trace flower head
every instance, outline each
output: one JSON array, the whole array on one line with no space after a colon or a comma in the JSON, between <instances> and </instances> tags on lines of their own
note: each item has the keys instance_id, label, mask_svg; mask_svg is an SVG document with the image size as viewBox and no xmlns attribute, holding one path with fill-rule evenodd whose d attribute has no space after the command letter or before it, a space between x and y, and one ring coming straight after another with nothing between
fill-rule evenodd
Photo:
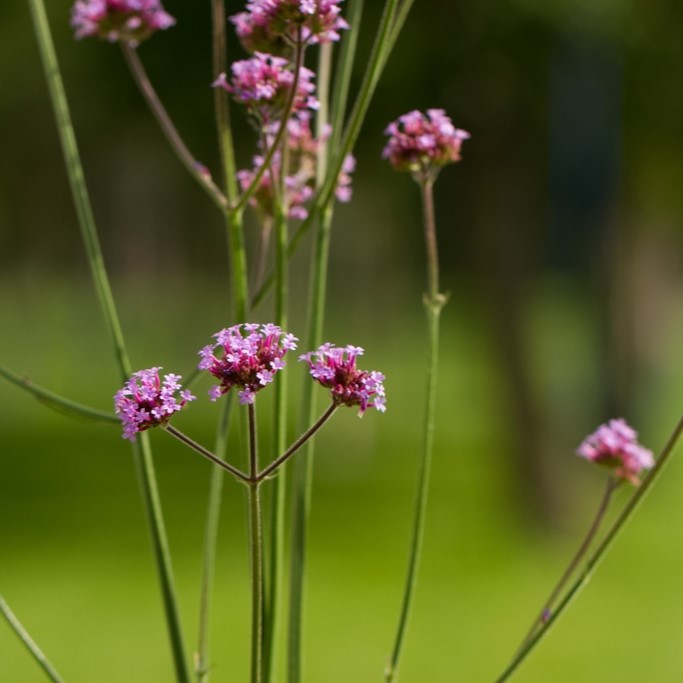
<instances>
[{"instance_id":1,"label":"flower head","mask_svg":"<svg viewBox=\"0 0 683 683\"><path fill-rule=\"evenodd\" d=\"M308 212L305 204L314 195L318 157L331 131L329 125L320 137L314 137L310 123L310 111L301 111L289 118L287 125L288 173L285 177L285 195L282 199L289 218L303 220L307 218ZM275 198L272 188L272 177L280 177L281 154L278 150L273 156L271 163L273 174L264 173L254 194L250 199L250 203L262 217L273 217L275 212ZM349 201L351 197L351 174L355 167L355 158L350 153L346 158L338 179L336 194L338 200L344 202ZM240 170L237 175L242 190L246 190L250 185L257 171L263 163L264 156L258 155L253 158L253 170ZM279 122L275 122L265 127L265 143L272 146L279 126Z\"/></svg>"},{"instance_id":2,"label":"flower head","mask_svg":"<svg viewBox=\"0 0 683 683\"><path fill-rule=\"evenodd\" d=\"M155 426L166 424L174 413L182 409L186 403L196 398L188 391L183 390L179 382L182 376L174 374L165 374L162 382L159 377L160 366L135 372L125 385L114 396L116 413L120 418L124 428L123 437L134 442L137 433Z\"/></svg>"},{"instance_id":3,"label":"flower head","mask_svg":"<svg viewBox=\"0 0 683 683\"><path fill-rule=\"evenodd\" d=\"M639 444L637 440L637 433L622 419L614 419L601 426L584 440L577 450L578 455L614 470L614 476L619 479L628 481L637 486L640 482L638 475L644 470L649 469L654 465L654 458L652 452Z\"/></svg>"},{"instance_id":4,"label":"flower head","mask_svg":"<svg viewBox=\"0 0 683 683\"><path fill-rule=\"evenodd\" d=\"M160 0L77 0L73 6L71 16L71 24L75 29L76 38L98 36L111 42L121 41L135 46L158 30L163 30L175 24L175 19L163 9Z\"/></svg>"},{"instance_id":5,"label":"flower head","mask_svg":"<svg viewBox=\"0 0 683 683\"><path fill-rule=\"evenodd\" d=\"M384 133L390 137L383 151L383 158L387 158L395 169L401 171L410 171L418 181L435 177L439 170L445 165L459 161L462 142L471 136L466 131L455 128L450 119L442 109L430 109L424 114L418 111L413 111L403 115L389 125Z\"/></svg>"},{"instance_id":6,"label":"flower head","mask_svg":"<svg viewBox=\"0 0 683 683\"><path fill-rule=\"evenodd\" d=\"M205 347L198 353L201 357L199 369L206 370L219 380L219 384L213 387L208 393L213 401L234 387L240 387L239 398L242 404L253 403L256 392L272 382L274 375L286 365L282 358L288 350L295 349L297 340L293 335L283 333L278 326L271 324L243 324L224 329L214 335L216 343ZM216 356L217 349L220 355Z\"/></svg>"},{"instance_id":7,"label":"flower head","mask_svg":"<svg viewBox=\"0 0 683 683\"><path fill-rule=\"evenodd\" d=\"M338 30L349 29L348 23L341 17L340 0L248 0L245 11L230 17L231 22L235 25L238 37L244 48L251 52L260 51L275 54L282 54L289 51L299 42L303 44L322 43L340 40Z\"/></svg>"},{"instance_id":8,"label":"flower head","mask_svg":"<svg viewBox=\"0 0 683 683\"><path fill-rule=\"evenodd\" d=\"M234 62L231 68L233 74L229 83L226 74L222 73L213 83L213 87L220 87L231 93L235 100L242 104L263 123L267 124L277 119L284 111L294 79L294 73L288 60L256 51L251 58ZM312 80L315 73L304 67L300 68L297 89L292 108L293 112L309 109L317 109L320 105L314 96L315 86Z\"/></svg>"},{"instance_id":9,"label":"flower head","mask_svg":"<svg viewBox=\"0 0 683 683\"><path fill-rule=\"evenodd\" d=\"M315 351L301 355L299 359L305 361L308 365L311 376L323 386L330 389L333 401L338 405L359 406L359 416L362 416L367 408L374 408L381 412L386 410L385 392L383 384L384 376L381 372L359 370L356 366L356 358L364 353L363 348L352 346L336 347L328 343L322 345Z\"/></svg>"}]
</instances>

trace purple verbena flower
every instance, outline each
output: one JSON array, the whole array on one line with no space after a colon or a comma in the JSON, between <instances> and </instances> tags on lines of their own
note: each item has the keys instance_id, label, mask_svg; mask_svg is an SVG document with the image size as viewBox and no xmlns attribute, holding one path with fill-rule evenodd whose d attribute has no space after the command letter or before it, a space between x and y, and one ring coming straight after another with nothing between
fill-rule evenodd
<instances>
[{"instance_id":1,"label":"purple verbena flower","mask_svg":"<svg viewBox=\"0 0 683 683\"><path fill-rule=\"evenodd\" d=\"M623 419L612 419L606 424L599 426L597 430L583 441L577 450L578 455L596 463L612 469L615 477L629 482L637 486L640 482L639 475L643 470L650 469L654 464L654 458L652 452L638 443L637 434Z\"/></svg>"},{"instance_id":2,"label":"purple verbena flower","mask_svg":"<svg viewBox=\"0 0 683 683\"><path fill-rule=\"evenodd\" d=\"M435 178L439 170L445 165L459 161L461 157L460 152L463 141L469 138L470 134L463 130L455 128L450 119L442 109L428 109L426 115L416 110L403 115L389 125L384 133L390 137L383 151L383 158L387 158L395 169L401 171L410 171L419 182Z\"/></svg>"},{"instance_id":3,"label":"purple verbena flower","mask_svg":"<svg viewBox=\"0 0 683 683\"><path fill-rule=\"evenodd\" d=\"M359 416L362 416L366 409L374 408L381 412L386 410L385 392L383 382L385 378L381 372L359 370L356 366L356 358L364 353L363 348L352 346L338 347L325 343L315 351L301 355L299 360L307 362L311 376L323 386L330 389L333 402L338 405L359 406Z\"/></svg>"},{"instance_id":4,"label":"purple verbena flower","mask_svg":"<svg viewBox=\"0 0 683 683\"><path fill-rule=\"evenodd\" d=\"M312 134L309 111L295 113L288 121L286 141L288 152L288 172L285 178L285 195L282 199L288 218L303 220L309 215L305 205L314 194L316 179L316 171L319 155L331 131L329 125L318 139ZM250 200L250 205L254 207L262 218L272 218L275 213L275 196L272 189L272 177L279 178L281 171L281 155L279 151L273 155L271 163L272 173L264 173L255 192ZM355 167L355 158L350 153L346 158L338 179L336 194L338 200L344 202L349 201L351 196L351 174ZM249 187L257 171L262 166L264 155L256 155L253 160L253 170L240 170L237 175L243 192ZM279 121L266 126L264 139L268 145L272 145L279 126Z\"/></svg>"},{"instance_id":5,"label":"purple verbena flower","mask_svg":"<svg viewBox=\"0 0 683 683\"><path fill-rule=\"evenodd\" d=\"M284 333L277 325L245 323L222 330L214 335L217 342L203 348L199 353L201 357L199 369L206 370L219 380L219 384L213 387L208 393L213 401L234 387L240 388L239 399L242 404L253 403L255 394L272 381L275 374L285 366L283 357L288 350L295 349L297 340L292 334Z\"/></svg>"},{"instance_id":6,"label":"purple verbena flower","mask_svg":"<svg viewBox=\"0 0 683 683\"><path fill-rule=\"evenodd\" d=\"M183 390L179 382L182 376L174 374L165 374L162 382L159 377L160 366L135 372L125 385L114 396L116 413L120 418L124 428L123 437L135 442L136 434L155 426L166 424L174 413L182 409L188 403L196 398L188 391Z\"/></svg>"},{"instance_id":7,"label":"purple verbena flower","mask_svg":"<svg viewBox=\"0 0 683 683\"><path fill-rule=\"evenodd\" d=\"M123 41L134 47L158 30L166 29L175 24L175 19L164 10L160 0L77 0L73 6L71 14L71 24L75 29L75 38L81 38L91 36L97 36L112 42Z\"/></svg>"},{"instance_id":8,"label":"purple verbena flower","mask_svg":"<svg viewBox=\"0 0 683 683\"><path fill-rule=\"evenodd\" d=\"M299 42L303 45L317 43L325 43L339 40L339 31L350 28L341 15L340 0L248 0L245 11L230 17L231 22L235 25L238 38L245 49L250 52L260 51L275 54L283 54L290 51Z\"/></svg>"},{"instance_id":9,"label":"purple verbena flower","mask_svg":"<svg viewBox=\"0 0 683 683\"><path fill-rule=\"evenodd\" d=\"M263 53L257 51L251 58L234 62L231 67L232 75L231 80L223 73L212 83L213 87L220 87L231 93L235 100L242 104L264 124L271 123L283 114L294 79L291 63L286 59ZM301 67L295 96L292 108L293 112L309 109L315 110L320 106L314 95L315 86L312 80L315 74L305 67Z\"/></svg>"}]
</instances>

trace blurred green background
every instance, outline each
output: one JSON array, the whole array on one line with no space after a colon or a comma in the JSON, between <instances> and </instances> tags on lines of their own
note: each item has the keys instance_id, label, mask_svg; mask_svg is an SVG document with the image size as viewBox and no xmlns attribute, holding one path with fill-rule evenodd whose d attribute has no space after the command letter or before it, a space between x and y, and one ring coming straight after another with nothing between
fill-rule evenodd
<instances>
[{"instance_id":1,"label":"blurred green background","mask_svg":"<svg viewBox=\"0 0 683 683\"><path fill-rule=\"evenodd\" d=\"M379 681L390 648L406 559L423 392L422 243L418 192L408 177L395 175L380 158L385 124L411 108L444 107L459 126L472 132L461 165L444 170L436 188L444 288L452 293L444 315L435 461L422 571L401 677L404 682L492 681L503 667L576 546L599 500L603 476L572 455L581 438L607 417L624 416L639 429L643 444L659 450L681 411L683 316L683 118L681 6L675 2L515 0L485 3L418 1L378 91L359 142L353 203L337 210L326 338L366 347L366 366L386 372L389 410L386 415L339 413L318 440L307 620L307 681L316 682ZM70 683L171 682L171 662L130 451L115 429L62 418L4 382L0 392L0 591ZM70 38L68 1L54 0L48 7L100 231L134 365L188 373L210 334L229 324L229 278L220 216L175 161L141 101L116 47ZM11 0L0 5L0 363L65 396L107 410L119 382L88 276L26 3ZM679 525L683 466L675 459L585 592L516 678L522 683L681 681L683 533ZM209 4L166 1L179 25L143 45L139 52L178 127L199 159L216 169L211 93ZM160 433L152 434L189 649L195 646L203 519L210 466ZM216 588L213 657L216 683L248 679L248 604L243 491L227 485ZM0 682L31 683L44 679L7 626L0 624ZM306 248L295 258L291 331L303 337ZM178 425L204 443L212 443L215 406L184 413ZM235 113L239 159L246 166L253 151L253 134ZM380 8L372 4L360 29L361 55L367 54ZM302 367L289 370L294 387L302 380ZM269 303L256 316L268 320Z\"/></svg>"}]
</instances>

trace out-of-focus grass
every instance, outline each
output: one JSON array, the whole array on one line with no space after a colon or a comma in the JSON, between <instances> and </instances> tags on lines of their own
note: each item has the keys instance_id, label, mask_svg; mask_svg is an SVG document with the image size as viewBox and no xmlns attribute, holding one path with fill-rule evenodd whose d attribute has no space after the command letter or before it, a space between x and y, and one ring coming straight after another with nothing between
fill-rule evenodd
<instances>
[{"instance_id":1,"label":"out-of-focus grass","mask_svg":"<svg viewBox=\"0 0 683 683\"><path fill-rule=\"evenodd\" d=\"M5 383L0 386L0 590L69 683L160 683L173 680L157 585L129 449L116 429L59 417ZM447 309L442 358L436 452L422 571L400 679L406 683L490 682L503 667L574 548L596 504L602 484L601 474L571 456L586 427L565 424L558 437L567 455L555 468L568 515L562 532L553 538L527 526L510 484L509 417L504 416L486 327L478 310L455 299ZM385 371L390 409L385 416L368 413L361 422L352 411L340 412L318 440L307 610L307 679L313 683L379 682L393 634L405 564L421 410L423 350L421 329L396 304L367 326L349 310L332 309L332 341L365 345L367 366ZM682 604L683 532L680 527L682 466L675 460L584 593L515 679L525 683L573 683L577 680L633 682L678 680L683 663L677 638L683 627ZM118 381L92 296L67 284L22 281L2 287L0 307L4 322L0 361L49 388L106 410ZM222 304L198 284L195 289L124 297L123 314L135 367L163 364L167 371L188 371L196 351L221 325ZM189 648L195 644L203 514L210 466L160 432L152 435ZM538 301L530 326L535 375L556 419L575 412L590 371L590 326L575 299L558 291ZM248 680L248 591L243 491L237 484L227 482L216 589L213 657L216 683ZM680 367L672 367L650 394L643 441L657 449L676 418ZM33 683L43 677L5 624L0 625L0 682ZM204 402L180 417L179 426L210 445L216 408ZM569 350L572 372L556 364ZM290 370L295 385L303 368Z\"/></svg>"}]
</instances>

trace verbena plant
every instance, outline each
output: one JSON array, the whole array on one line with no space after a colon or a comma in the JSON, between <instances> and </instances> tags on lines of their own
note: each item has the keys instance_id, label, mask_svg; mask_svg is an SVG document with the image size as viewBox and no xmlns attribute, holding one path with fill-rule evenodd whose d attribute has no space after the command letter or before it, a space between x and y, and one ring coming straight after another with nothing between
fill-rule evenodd
<instances>
[{"instance_id":1,"label":"verbena plant","mask_svg":"<svg viewBox=\"0 0 683 683\"><path fill-rule=\"evenodd\" d=\"M386 0L356 99L349 101L351 73L356 57L356 32L363 10L363 0L333 0L249 0L243 12L227 19L222 0L211 0L213 23L213 84L219 149L220 168L211 170L195 159L160 101L146 73L137 48L144 41L176 23L157 0L76 0L71 15L77 38L96 37L119 45L132 76L180 161L223 216L230 260L232 311L225 325L199 353L197 369L182 385L180 375L156 367L135 370L130 363L104 263L58 65L42 0L29 1L93 281L111 338L122 386L114 395L114 414L103 413L56 395L0 367L1 375L49 404L92 419L121 423L123 436L132 443L161 587L176 681L206 683L211 677L210 631L218 520L225 473L244 487L248 506L251 610L250 682L274 682L280 657L285 658L288 683L302 681L303 600L305 581L314 437L340 407L385 412L384 374L357 367L363 348L324 341L327 272L335 201L350 201L354 164L353 149L376 86L411 8L412 0ZM394 169L411 174L422 199L425 248L427 357L421 446L407 570L393 642L388 636L386 668L368 672L368 680L397 681L419 570L433 443L441 313L448 300L440 288L438 247L432 189L443 166L459 161L468 133L455 127L443 109L407 112L387 127L384 155ZM636 432L621 418L601 426L579 446L578 455L606 467L606 490L587 534L497 682L508 680L576 596L665 464L683 428L679 423L657 460L637 440ZM161 429L213 464L205 530L199 636L191 666L181 623L148 431ZM306 330L290 332L289 261L307 234L312 241ZM179 410L199 410L203 399L222 402L216 441L210 449L177 429L172 421ZM302 426L298 436L288 434L287 376L281 372L295 351L307 372L295 421ZM251 167L239 170L233 147L231 117L244 114L254 127L254 156ZM63 680L1 597L0 610L50 680ZM267 452L260 450L257 407L260 392L273 392L273 448ZM636 487L610 528L601 534L601 523L618 486ZM226 61L227 26L232 26L246 56L229 66ZM247 251L243 218L252 210L261 228L255 249ZM228 437L230 420L237 419L247 454L237 458ZM190 387L201 372L215 380L208 397L197 397ZM264 322L263 300L272 292L274 306ZM317 409L319 384L327 391L326 407ZM285 515L285 500L293 500L292 515Z\"/></svg>"}]
</instances>

